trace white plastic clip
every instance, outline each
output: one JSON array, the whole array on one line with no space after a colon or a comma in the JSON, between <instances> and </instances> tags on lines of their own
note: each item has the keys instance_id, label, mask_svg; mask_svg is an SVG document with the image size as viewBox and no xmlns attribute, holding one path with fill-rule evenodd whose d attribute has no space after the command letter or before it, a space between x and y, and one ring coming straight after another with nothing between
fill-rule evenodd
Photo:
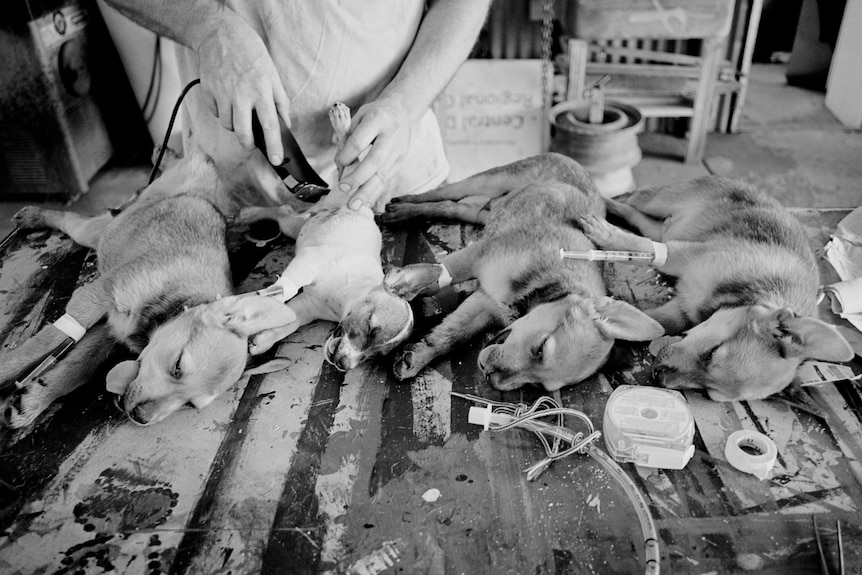
<instances>
[{"instance_id":1,"label":"white plastic clip","mask_svg":"<svg viewBox=\"0 0 862 575\"><path fill-rule=\"evenodd\" d=\"M468 413L468 422L472 424L482 425L484 430L489 430L493 415L493 409L492 404L488 403L483 406L471 406Z\"/></svg>"}]
</instances>

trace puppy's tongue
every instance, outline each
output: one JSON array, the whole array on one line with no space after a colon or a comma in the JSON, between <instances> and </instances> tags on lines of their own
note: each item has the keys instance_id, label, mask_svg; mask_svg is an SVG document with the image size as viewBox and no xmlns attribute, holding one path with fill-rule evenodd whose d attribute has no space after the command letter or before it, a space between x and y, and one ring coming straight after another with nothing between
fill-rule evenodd
<instances>
[{"instance_id":1,"label":"puppy's tongue","mask_svg":"<svg viewBox=\"0 0 862 575\"><path fill-rule=\"evenodd\" d=\"M666 347L683 339L681 336L671 336L665 335L653 340L648 347L649 352L655 357Z\"/></svg>"}]
</instances>

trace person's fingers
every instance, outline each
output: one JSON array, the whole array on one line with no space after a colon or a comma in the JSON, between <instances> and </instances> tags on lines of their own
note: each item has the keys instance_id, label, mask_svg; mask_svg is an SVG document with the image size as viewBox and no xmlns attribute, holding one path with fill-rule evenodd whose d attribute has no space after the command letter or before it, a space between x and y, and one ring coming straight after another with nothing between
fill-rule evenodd
<instances>
[{"instance_id":1,"label":"person's fingers","mask_svg":"<svg viewBox=\"0 0 862 575\"><path fill-rule=\"evenodd\" d=\"M290 101L280 81L277 81L273 91L273 100L277 113L286 127L291 129L291 121L289 116L290 108Z\"/></svg>"},{"instance_id":2,"label":"person's fingers","mask_svg":"<svg viewBox=\"0 0 862 575\"><path fill-rule=\"evenodd\" d=\"M226 101L216 101L216 114L220 123L225 130L232 131L233 129L233 125L232 108L229 102L225 100Z\"/></svg>"},{"instance_id":3,"label":"person's fingers","mask_svg":"<svg viewBox=\"0 0 862 575\"><path fill-rule=\"evenodd\" d=\"M281 164L283 157L283 147L282 136L278 117L274 103L268 100L258 102L256 109L257 115L260 122L263 133L265 145L270 163L276 166Z\"/></svg>"},{"instance_id":4,"label":"person's fingers","mask_svg":"<svg viewBox=\"0 0 862 575\"><path fill-rule=\"evenodd\" d=\"M243 147L248 150L254 149L254 140L251 125L251 116L252 110L251 106L238 103L233 108L233 124L234 132L238 140Z\"/></svg>"},{"instance_id":5,"label":"person's fingers","mask_svg":"<svg viewBox=\"0 0 862 575\"><path fill-rule=\"evenodd\" d=\"M343 191L349 191L363 185L379 170L384 167L386 160L389 156L391 147L386 138L381 136L373 144L365 157L347 174L343 176L339 184L339 188Z\"/></svg>"},{"instance_id":6,"label":"person's fingers","mask_svg":"<svg viewBox=\"0 0 862 575\"><path fill-rule=\"evenodd\" d=\"M218 107L216 99L207 91L206 95L202 98L206 109L211 113L213 117L218 118L219 116L218 111Z\"/></svg>"},{"instance_id":7,"label":"person's fingers","mask_svg":"<svg viewBox=\"0 0 862 575\"><path fill-rule=\"evenodd\" d=\"M344 146L336 155L335 161L339 165L344 166L348 166L359 158L363 151L371 145L380 132L378 128L369 123L362 123L358 115L353 121L347 140Z\"/></svg>"},{"instance_id":8,"label":"person's fingers","mask_svg":"<svg viewBox=\"0 0 862 575\"><path fill-rule=\"evenodd\" d=\"M381 174L378 172L371 176L353 195L348 203L348 207L353 210L358 210L365 206L374 207L388 182L388 173Z\"/></svg>"}]
</instances>

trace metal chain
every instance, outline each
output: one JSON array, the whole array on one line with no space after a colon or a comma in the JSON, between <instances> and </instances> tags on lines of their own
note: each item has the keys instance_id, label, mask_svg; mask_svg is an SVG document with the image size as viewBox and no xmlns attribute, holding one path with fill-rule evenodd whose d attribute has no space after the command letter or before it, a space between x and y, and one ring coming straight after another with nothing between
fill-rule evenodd
<instances>
[{"instance_id":1,"label":"metal chain","mask_svg":"<svg viewBox=\"0 0 862 575\"><path fill-rule=\"evenodd\" d=\"M553 64L551 60L551 49L553 25L554 5L554 0L543 0L543 14L541 36L542 80L542 89L543 105L546 110L550 109L552 102L553 76Z\"/></svg>"}]
</instances>

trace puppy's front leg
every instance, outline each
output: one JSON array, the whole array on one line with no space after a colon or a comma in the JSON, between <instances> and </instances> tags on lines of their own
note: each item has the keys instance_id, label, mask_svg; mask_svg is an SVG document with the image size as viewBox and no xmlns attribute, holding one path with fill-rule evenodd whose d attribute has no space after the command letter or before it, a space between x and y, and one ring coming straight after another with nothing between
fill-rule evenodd
<instances>
[{"instance_id":1,"label":"puppy's front leg","mask_svg":"<svg viewBox=\"0 0 862 575\"><path fill-rule=\"evenodd\" d=\"M465 342L494 325L502 325L504 321L501 307L491 298L481 290L473 293L452 313L448 316L421 341L407 346L396 358L393 368L394 375L400 380L413 377L436 358L449 352L458 344Z\"/></svg>"},{"instance_id":2,"label":"puppy's front leg","mask_svg":"<svg viewBox=\"0 0 862 575\"><path fill-rule=\"evenodd\" d=\"M60 361L38 378L15 389L0 405L0 412L4 425L13 428L20 428L28 426L57 399L67 395L80 386L92 380L98 369L120 349L120 345L111 337L106 323L94 327L62 357Z\"/></svg>"},{"instance_id":3,"label":"puppy's front leg","mask_svg":"<svg viewBox=\"0 0 862 575\"><path fill-rule=\"evenodd\" d=\"M600 248L609 250L645 252L654 253L653 241L648 238L631 233L593 215L585 215L579 219L579 224L585 235Z\"/></svg>"},{"instance_id":4,"label":"puppy's front leg","mask_svg":"<svg viewBox=\"0 0 862 575\"><path fill-rule=\"evenodd\" d=\"M296 314L296 320L286 325L266 330L252 336L249 340L249 354L258 355L267 351L275 344L296 331L300 327L318 319L333 321L339 321L340 317L332 310L323 306L316 298L310 297L303 292L292 299L287 305Z\"/></svg>"},{"instance_id":5,"label":"puppy's front leg","mask_svg":"<svg viewBox=\"0 0 862 575\"><path fill-rule=\"evenodd\" d=\"M394 268L387 273L384 281L389 289L399 296L409 301L419 295L427 296L435 294L443 287L476 278L475 266L483 250L487 240L483 239L445 256L440 264L410 264L401 268Z\"/></svg>"},{"instance_id":6,"label":"puppy's front leg","mask_svg":"<svg viewBox=\"0 0 862 575\"><path fill-rule=\"evenodd\" d=\"M585 234L592 241L600 248L611 250L645 252L655 255L655 243L648 238L633 234L603 220L590 215L580 218L579 223ZM651 264L659 268L663 273L678 277L688 265L695 259L703 257L707 249L706 245L702 242L670 241L663 244L666 248L666 262Z\"/></svg>"},{"instance_id":7,"label":"puppy's front leg","mask_svg":"<svg viewBox=\"0 0 862 575\"><path fill-rule=\"evenodd\" d=\"M627 204L610 199L605 199L605 203L608 213L615 215L623 219L630 225L637 229L641 234L652 240L657 241L661 241L664 220L652 217L641 212Z\"/></svg>"},{"instance_id":8,"label":"puppy's front leg","mask_svg":"<svg viewBox=\"0 0 862 575\"><path fill-rule=\"evenodd\" d=\"M0 389L7 388L17 378L33 368L55 348L68 339L68 335L50 323L41 328L39 332L16 347L0 352ZM75 291L66 306L66 313L85 329L90 329L106 316L110 307L110 300L107 290L107 279L100 277Z\"/></svg>"}]
</instances>

